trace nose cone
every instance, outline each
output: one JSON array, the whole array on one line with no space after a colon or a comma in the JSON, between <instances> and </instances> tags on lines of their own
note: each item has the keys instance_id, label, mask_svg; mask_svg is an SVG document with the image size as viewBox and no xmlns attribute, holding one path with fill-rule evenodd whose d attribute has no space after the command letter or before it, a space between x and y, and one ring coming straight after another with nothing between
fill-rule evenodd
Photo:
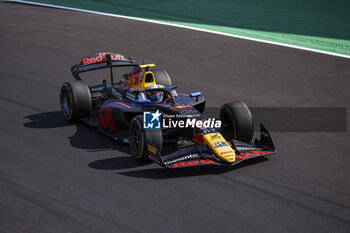
<instances>
[{"instance_id":1,"label":"nose cone","mask_svg":"<svg viewBox=\"0 0 350 233\"><path fill-rule=\"evenodd\" d=\"M229 163L233 163L235 160L235 153L233 149L232 149L224 138L220 133L210 133L212 134L208 134L204 135L203 140L204 138L204 144L208 146L216 155L224 161Z\"/></svg>"}]
</instances>

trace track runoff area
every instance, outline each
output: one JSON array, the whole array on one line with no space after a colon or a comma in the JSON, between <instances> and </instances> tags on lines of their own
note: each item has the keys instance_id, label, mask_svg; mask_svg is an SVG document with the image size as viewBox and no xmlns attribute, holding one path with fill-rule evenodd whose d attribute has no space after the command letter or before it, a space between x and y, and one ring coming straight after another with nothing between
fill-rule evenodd
<instances>
[{"instance_id":1,"label":"track runoff area","mask_svg":"<svg viewBox=\"0 0 350 233\"><path fill-rule=\"evenodd\" d=\"M346 58L350 58L347 54L350 47L350 44L344 40L337 40L313 37L305 37L291 34L272 32L260 32L256 30L247 30L247 31L231 28L227 28L213 27L209 25L188 23L178 21L161 20L163 19L156 20L140 17L136 17L119 14L108 13L94 10L83 9L76 7L63 6L68 3L56 4L50 4L57 1L37 1L11 0L9 1L40 6L69 10L88 13L108 16L128 19L133 20L164 25L198 31L216 34L219 35L265 43L297 49L335 56ZM337 51L340 48L339 52L331 52L332 48ZM80 4L72 2L67 4L78 5ZM287 41L283 40L283 38L289 38ZM327 17L325 15L317 17ZM245 34L250 35L252 36L245 36ZM307 45L309 46L303 46L303 44ZM101 7L106 8L107 6ZM271 38L267 39L264 38Z\"/></svg>"}]
</instances>

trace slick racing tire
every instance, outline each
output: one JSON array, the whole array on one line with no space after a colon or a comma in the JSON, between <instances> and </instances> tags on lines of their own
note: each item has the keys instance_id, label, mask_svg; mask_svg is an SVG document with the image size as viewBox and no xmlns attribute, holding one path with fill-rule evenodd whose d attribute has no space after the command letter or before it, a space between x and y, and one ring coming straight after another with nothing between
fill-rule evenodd
<instances>
[{"instance_id":1,"label":"slick racing tire","mask_svg":"<svg viewBox=\"0 0 350 233\"><path fill-rule=\"evenodd\" d=\"M82 81L78 81L67 82L63 83L60 93L60 102L61 110L63 114L65 119L69 121L75 121L80 119L89 115L92 109L91 93L89 88L87 84Z\"/></svg>"},{"instance_id":2,"label":"slick racing tire","mask_svg":"<svg viewBox=\"0 0 350 233\"><path fill-rule=\"evenodd\" d=\"M168 73L163 69L156 69L152 71L154 75L155 79L157 85L162 85L166 87L172 85L172 82Z\"/></svg>"},{"instance_id":3,"label":"slick racing tire","mask_svg":"<svg viewBox=\"0 0 350 233\"><path fill-rule=\"evenodd\" d=\"M148 144L151 144L158 149L159 152L161 153L163 145L163 139L161 129L143 129L143 116L136 116L131 120L129 128L129 143L132 156L137 160L143 162L149 161L148 150Z\"/></svg>"},{"instance_id":4,"label":"slick racing tire","mask_svg":"<svg viewBox=\"0 0 350 233\"><path fill-rule=\"evenodd\" d=\"M240 101L231 102L226 104L221 107L220 114L220 118L222 122L221 131L222 134L226 140L232 139L242 141L240 142L250 143L253 137L254 131L254 126L250 110L244 102Z\"/></svg>"}]
</instances>

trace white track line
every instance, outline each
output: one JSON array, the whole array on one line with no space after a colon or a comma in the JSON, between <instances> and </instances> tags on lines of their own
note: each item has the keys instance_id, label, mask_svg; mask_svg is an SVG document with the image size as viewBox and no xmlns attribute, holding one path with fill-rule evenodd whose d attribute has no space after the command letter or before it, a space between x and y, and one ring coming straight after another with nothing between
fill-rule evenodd
<instances>
[{"instance_id":1,"label":"white track line","mask_svg":"<svg viewBox=\"0 0 350 233\"><path fill-rule=\"evenodd\" d=\"M236 38L254 41L259 42L276 45L286 47L309 51L329 55L350 59L350 55L346 55L314 49L298 46L275 42L265 40L242 36L210 30L197 28L193 27L180 25L152 20L134 17L127 16L116 14L107 13L96 11L82 9L62 6L42 3L28 1L20 0L8 0L11 2L15 2L19 3L35 5L55 8L68 10L96 14L101 15L121 18L134 20L152 23L170 26L187 29L216 34Z\"/></svg>"}]
</instances>

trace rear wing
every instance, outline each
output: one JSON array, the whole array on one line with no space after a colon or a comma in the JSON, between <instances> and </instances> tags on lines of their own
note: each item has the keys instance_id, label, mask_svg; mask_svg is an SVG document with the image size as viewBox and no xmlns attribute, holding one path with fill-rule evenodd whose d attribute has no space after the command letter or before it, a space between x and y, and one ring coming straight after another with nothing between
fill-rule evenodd
<instances>
[{"instance_id":1,"label":"rear wing","mask_svg":"<svg viewBox=\"0 0 350 233\"><path fill-rule=\"evenodd\" d=\"M138 66L138 65L135 60L126 57L120 54L108 52L102 52L100 53L96 53L88 56L82 59L79 64L76 64L71 67L71 71L75 79L80 80L79 74L83 72L94 70L111 67L126 66Z\"/></svg>"}]
</instances>

